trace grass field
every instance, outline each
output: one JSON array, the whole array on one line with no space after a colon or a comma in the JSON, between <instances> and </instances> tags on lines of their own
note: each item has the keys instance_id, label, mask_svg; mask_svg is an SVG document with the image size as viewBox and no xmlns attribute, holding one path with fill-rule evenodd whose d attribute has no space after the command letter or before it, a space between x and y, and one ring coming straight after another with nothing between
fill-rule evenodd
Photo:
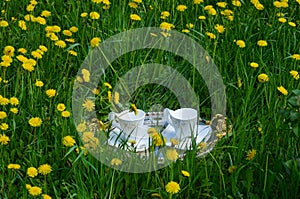
<instances>
[{"instance_id":1,"label":"grass field","mask_svg":"<svg viewBox=\"0 0 300 199\"><path fill-rule=\"evenodd\" d=\"M269 0L238 0L222 2L211 0L204 1L200 0L179 1L171 0L160 1L124 0L42 0L36 1L0 0L1 11L0 16L0 153L0 199L27 198L206 198L300 198L300 148L299 133L300 119L299 112L300 80L298 72L300 67L300 0L273 1ZM141 27L158 27L175 30L182 32L197 42L208 52L218 68L226 88L228 122L233 130L220 138L214 149L204 157L196 157L196 151L192 151L182 160L178 159L168 166L156 171L138 174L123 172L113 169L123 163L113 160L109 166L104 165L88 152L85 145L77 132L72 116L72 94L74 82L88 82L91 71L77 73L86 56L102 42L118 33ZM87 110L95 108L99 120L106 124L109 111L115 106L111 99L112 89L123 75L136 66L147 63L159 63L173 67L188 80L201 100L199 109L201 117L207 120L211 119L210 97L206 86L201 78L187 61L171 53L153 49L150 53L146 49L128 53L120 57L111 64L99 81L99 86L95 88L96 104L84 104ZM179 104L173 93L163 86L151 84L139 88L129 100L139 108L149 112L155 103L173 109L179 108ZM168 30L162 30L166 38Z\"/></svg>"}]
</instances>

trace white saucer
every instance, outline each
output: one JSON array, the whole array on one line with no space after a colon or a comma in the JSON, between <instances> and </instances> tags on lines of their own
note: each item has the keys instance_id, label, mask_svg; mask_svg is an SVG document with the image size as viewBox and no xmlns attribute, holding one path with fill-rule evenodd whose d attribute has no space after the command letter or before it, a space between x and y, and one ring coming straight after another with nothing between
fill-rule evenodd
<instances>
[{"instance_id":1,"label":"white saucer","mask_svg":"<svg viewBox=\"0 0 300 199\"><path fill-rule=\"evenodd\" d=\"M126 150L134 149L137 152L141 152L147 150L151 144L152 139L148 136L141 138L137 138L132 136L128 136L124 135L120 129L116 127L115 127L113 131L110 132L110 137L108 140L108 144L112 146L124 148ZM198 125L198 131L195 137L196 144L198 144L202 142L206 142L210 139L212 131L211 127L208 125ZM163 130L162 134L166 139L166 146L172 146L171 141L170 143L170 138L176 138L176 133L174 128L170 125L169 125ZM185 139L187 140L179 140L179 144L174 146L176 149L185 150L190 149L192 144L192 139L190 138ZM140 130L147 132L147 131L150 127L146 125L139 127ZM134 141L136 142L132 145L129 141Z\"/></svg>"},{"instance_id":2,"label":"white saucer","mask_svg":"<svg viewBox=\"0 0 300 199\"><path fill-rule=\"evenodd\" d=\"M202 142L207 142L211 136L212 130L210 126L208 125L198 125L198 129L197 133L194 138L196 142L196 144L198 144ZM172 146L171 141L170 143L170 138L176 138L176 133L174 128L170 125L168 125L164 131L162 133L163 136L166 137L167 140L166 145L168 146ZM187 138L183 140L179 140L179 144L174 146L174 147L178 149L185 150L190 149L192 144L192 140L191 138Z\"/></svg>"},{"instance_id":3,"label":"white saucer","mask_svg":"<svg viewBox=\"0 0 300 199\"><path fill-rule=\"evenodd\" d=\"M148 136L141 138L139 138L131 136L127 136L124 134L122 132L118 127L115 127L113 131L111 131L109 136L108 143L109 145L117 147L128 146L127 149L133 149L137 152L139 152L147 150L151 144L151 138ZM139 126L138 130L145 131L147 135L148 126ZM133 144L129 143L132 141L136 142Z\"/></svg>"}]
</instances>

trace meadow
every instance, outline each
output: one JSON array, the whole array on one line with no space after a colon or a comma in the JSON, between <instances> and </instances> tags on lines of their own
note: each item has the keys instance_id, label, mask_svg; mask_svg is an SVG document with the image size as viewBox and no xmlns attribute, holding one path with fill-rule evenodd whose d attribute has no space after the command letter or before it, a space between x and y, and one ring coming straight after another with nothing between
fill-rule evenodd
<instances>
[{"instance_id":1,"label":"meadow","mask_svg":"<svg viewBox=\"0 0 300 199\"><path fill-rule=\"evenodd\" d=\"M300 80L299 76L300 64L300 0L273 1L269 0L231 0L220 2L213 0L166 1L126 0L41 0L35 1L1 0L0 27L0 193L0 199L29 198L85 198L246 198L300 198L300 192L300 99ZM111 160L111 165L106 165L97 160L88 150L90 146L85 144L78 133L84 128L73 121L72 94L75 82L89 82L90 74L94 71L78 71L88 54L103 42L118 33L144 27L161 27L163 37L171 37L167 30L175 30L191 38L206 50L219 70L226 88L226 113L228 129L217 135L218 141L214 149L204 156L197 157L198 150L192 150L182 159L175 155L170 165L155 171L144 173L131 173L119 171L122 162L117 159ZM101 131L107 132L111 128L108 119L109 112L117 107L119 99L112 90L120 77L136 66L148 63L158 63L170 66L184 76L201 100L199 111L201 118L208 122L212 119L209 92L202 78L195 71L191 64L174 54L155 49L150 50L145 49L127 53L117 59L104 72L97 87L93 90L96 101L86 101L82 106L87 111L95 110ZM123 106L128 109L131 103L145 111L153 111L153 106L158 104L173 109L180 108L178 101L172 92L161 85L150 84L138 88L131 97L130 103Z\"/></svg>"}]
</instances>

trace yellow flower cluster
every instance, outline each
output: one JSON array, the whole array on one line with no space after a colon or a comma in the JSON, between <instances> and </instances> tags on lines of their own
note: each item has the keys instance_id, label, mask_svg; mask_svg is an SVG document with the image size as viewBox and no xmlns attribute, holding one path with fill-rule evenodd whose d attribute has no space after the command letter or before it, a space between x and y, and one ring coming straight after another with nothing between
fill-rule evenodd
<instances>
[{"instance_id":1,"label":"yellow flower cluster","mask_svg":"<svg viewBox=\"0 0 300 199\"><path fill-rule=\"evenodd\" d=\"M260 0L251 0L250 2L254 5L257 10L263 10L264 8L264 6L258 1Z\"/></svg>"}]
</instances>

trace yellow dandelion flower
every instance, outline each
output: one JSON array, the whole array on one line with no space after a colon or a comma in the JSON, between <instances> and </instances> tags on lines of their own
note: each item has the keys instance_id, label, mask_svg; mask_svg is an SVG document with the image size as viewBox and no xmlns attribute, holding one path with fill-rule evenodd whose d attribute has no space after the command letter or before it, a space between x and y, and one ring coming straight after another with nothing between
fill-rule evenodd
<instances>
[{"instance_id":1,"label":"yellow dandelion flower","mask_svg":"<svg viewBox=\"0 0 300 199\"><path fill-rule=\"evenodd\" d=\"M175 150L177 149L168 149L166 152L166 158L171 161L173 161L177 160L179 156L177 151Z\"/></svg>"},{"instance_id":2,"label":"yellow dandelion flower","mask_svg":"<svg viewBox=\"0 0 300 199\"><path fill-rule=\"evenodd\" d=\"M42 193L42 189L40 187L34 186L32 187L30 187L28 191L30 195L34 196L38 196Z\"/></svg>"},{"instance_id":3,"label":"yellow dandelion flower","mask_svg":"<svg viewBox=\"0 0 300 199\"><path fill-rule=\"evenodd\" d=\"M79 29L75 26L73 26L69 28L70 31L74 33L76 33L78 30Z\"/></svg>"},{"instance_id":4,"label":"yellow dandelion flower","mask_svg":"<svg viewBox=\"0 0 300 199\"><path fill-rule=\"evenodd\" d=\"M21 20L18 21L18 26L23 30L27 30L27 27L25 21Z\"/></svg>"},{"instance_id":5,"label":"yellow dandelion flower","mask_svg":"<svg viewBox=\"0 0 300 199\"><path fill-rule=\"evenodd\" d=\"M4 55L6 55L12 57L14 56L15 48L12 46L5 46L5 47L3 51Z\"/></svg>"},{"instance_id":6,"label":"yellow dandelion flower","mask_svg":"<svg viewBox=\"0 0 300 199\"><path fill-rule=\"evenodd\" d=\"M115 104L119 104L119 101L120 97L118 92L115 92L114 95L114 102Z\"/></svg>"},{"instance_id":7,"label":"yellow dandelion flower","mask_svg":"<svg viewBox=\"0 0 300 199\"><path fill-rule=\"evenodd\" d=\"M6 112L2 111L0 111L0 119L3 119L7 117L7 116Z\"/></svg>"},{"instance_id":8,"label":"yellow dandelion flower","mask_svg":"<svg viewBox=\"0 0 300 199\"><path fill-rule=\"evenodd\" d=\"M183 5L179 5L175 8L179 11L182 12L186 10L187 8L187 6Z\"/></svg>"},{"instance_id":9,"label":"yellow dandelion flower","mask_svg":"<svg viewBox=\"0 0 300 199\"><path fill-rule=\"evenodd\" d=\"M54 33L47 33L46 36L47 37L51 39L53 41L58 41L59 40L58 36Z\"/></svg>"},{"instance_id":10,"label":"yellow dandelion flower","mask_svg":"<svg viewBox=\"0 0 300 199\"><path fill-rule=\"evenodd\" d=\"M111 165L114 166L118 166L122 164L122 161L121 160L117 158L113 158L111 161Z\"/></svg>"},{"instance_id":11,"label":"yellow dandelion flower","mask_svg":"<svg viewBox=\"0 0 300 199\"><path fill-rule=\"evenodd\" d=\"M112 89L111 83L110 85L107 81L106 83L105 81L104 86L110 89Z\"/></svg>"},{"instance_id":12,"label":"yellow dandelion flower","mask_svg":"<svg viewBox=\"0 0 300 199\"><path fill-rule=\"evenodd\" d=\"M134 113L136 116L138 114L138 110L135 104L131 104L130 107L130 108Z\"/></svg>"},{"instance_id":13,"label":"yellow dandelion flower","mask_svg":"<svg viewBox=\"0 0 300 199\"><path fill-rule=\"evenodd\" d=\"M288 22L288 24L292 27L296 27L296 24L293 22Z\"/></svg>"},{"instance_id":14,"label":"yellow dandelion flower","mask_svg":"<svg viewBox=\"0 0 300 199\"><path fill-rule=\"evenodd\" d=\"M46 90L46 95L50 98L54 97L56 94L56 90L54 89L50 89Z\"/></svg>"},{"instance_id":15,"label":"yellow dandelion flower","mask_svg":"<svg viewBox=\"0 0 300 199\"><path fill-rule=\"evenodd\" d=\"M199 16L198 19L203 20L207 19L206 18L205 16Z\"/></svg>"},{"instance_id":16,"label":"yellow dandelion flower","mask_svg":"<svg viewBox=\"0 0 300 199\"><path fill-rule=\"evenodd\" d=\"M4 55L2 57L1 55L1 60L4 62L10 63L14 61L13 60L11 57L12 56Z\"/></svg>"},{"instance_id":17,"label":"yellow dandelion flower","mask_svg":"<svg viewBox=\"0 0 300 199\"><path fill-rule=\"evenodd\" d=\"M99 93L99 89L95 88L94 88L92 92L96 95L100 94Z\"/></svg>"},{"instance_id":18,"label":"yellow dandelion flower","mask_svg":"<svg viewBox=\"0 0 300 199\"><path fill-rule=\"evenodd\" d=\"M171 145L174 146L178 145L179 144L179 140L175 138L170 138Z\"/></svg>"},{"instance_id":19,"label":"yellow dandelion flower","mask_svg":"<svg viewBox=\"0 0 300 199\"><path fill-rule=\"evenodd\" d=\"M263 74L258 75L258 80L260 83L264 83L270 80L269 79L269 78L267 74L261 73Z\"/></svg>"},{"instance_id":20,"label":"yellow dandelion flower","mask_svg":"<svg viewBox=\"0 0 300 199\"><path fill-rule=\"evenodd\" d=\"M180 186L177 182L171 181L170 182L169 181L165 187L166 191L171 194L175 194L179 192L180 190Z\"/></svg>"},{"instance_id":21,"label":"yellow dandelion flower","mask_svg":"<svg viewBox=\"0 0 300 199\"><path fill-rule=\"evenodd\" d=\"M300 60L300 54L292 54L294 55L290 56L296 60Z\"/></svg>"},{"instance_id":22,"label":"yellow dandelion flower","mask_svg":"<svg viewBox=\"0 0 300 199\"><path fill-rule=\"evenodd\" d=\"M246 156L246 160L251 160L255 157L256 153L256 150L255 149L251 149L253 150L248 151Z\"/></svg>"},{"instance_id":23,"label":"yellow dandelion flower","mask_svg":"<svg viewBox=\"0 0 300 199\"><path fill-rule=\"evenodd\" d=\"M208 14L213 15L213 16L217 14L217 11L213 8L207 10L208 12Z\"/></svg>"},{"instance_id":24,"label":"yellow dandelion flower","mask_svg":"<svg viewBox=\"0 0 300 199\"><path fill-rule=\"evenodd\" d=\"M1 20L0 23L0 27L7 27L9 25L7 21L3 20Z\"/></svg>"},{"instance_id":25,"label":"yellow dandelion flower","mask_svg":"<svg viewBox=\"0 0 300 199\"><path fill-rule=\"evenodd\" d=\"M22 167L18 164L8 164L7 168L10 169L18 170Z\"/></svg>"},{"instance_id":26,"label":"yellow dandelion flower","mask_svg":"<svg viewBox=\"0 0 300 199\"><path fill-rule=\"evenodd\" d=\"M288 91L282 86L278 86L280 87L277 87L277 90L284 95L288 95Z\"/></svg>"},{"instance_id":27,"label":"yellow dandelion flower","mask_svg":"<svg viewBox=\"0 0 300 199\"><path fill-rule=\"evenodd\" d=\"M75 39L73 38L68 38L64 40L70 43L74 43L75 41Z\"/></svg>"},{"instance_id":28,"label":"yellow dandelion flower","mask_svg":"<svg viewBox=\"0 0 300 199\"><path fill-rule=\"evenodd\" d=\"M35 85L35 86L40 87L41 87L45 84L41 81L39 80L36 80Z\"/></svg>"},{"instance_id":29,"label":"yellow dandelion flower","mask_svg":"<svg viewBox=\"0 0 300 199\"><path fill-rule=\"evenodd\" d=\"M252 68L256 68L259 67L258 63L254 62L251 62L250 65Z\"/></svg>"},{"instance_id":30,"label":"yellow dandelion flower","mask_svg":"<svg viewBox=\"0 0 300 199\"><path fill-rule=\"evenodd\" d=\"M104 0L92 0L93 3L97 3L97 4L102 2Z\"/></svg>"},{"instance_id":31,"label":"yellow dandelion flower","mask_svg":"<svg viewBox=\"0 0 300 199\"><path fill-rule=\"evenodd\" d=\"M5 135L7 134L0 134L0 144L3 145L7 145L10 140L8 136Z\"/></svg>"},{"instance_id":32,"label":"yellow dandelion flower","mask_svg":"<svg viewBox=\"0 0 300 199\"><path fill-rule=\"evenodd\" d=\"M90 42L91 46L93 47L97 47L101 41L102 40L98 37L96 37L92 38L92 40Z\"/></svg>"},{"instance_id":33,"label":"yellow dandelion flower","mask_svg":"<svg viewBox=\"0 0 300 199\"><path fill-rule=\"evenodd\" d=\"M15 57L19 60L19 61L24 63L24 62L28 60L28 58L23 55L19 55Z\"/></svg>"},{"instance_id":34,"label":"yellow dandelion flower","mask_svg":"<svg viewBox=\"0 0 300 199\"><path fill-rule=\"evenodd\" d=\"M85 82L89 82L90 80L90 72L86 69L82 69L82 71L81 71L83 75L83 79Z\"/></svg>"},{"instance_id":35,"label":"yellow dandelion flower","mask_svg":"<svg viewBox=\"0 0 300 199\"><path fill-rule=\"evenodd\" d=\"M245 48L245 46L246 46L244 41L242 40L237 40L236 43L240 48Z\"/></svg>"},{"instance_id":36,"label":"yellow dandelion flower","mask_svg":"<svg viewBox=\"0 0 300 199\"><path fill-rule=\"evenodd\" d=\"M68 135L68 136L63 137L62 142L63 145L67 147L71 147L75 145L76 143L76 142L72 137Z\"/></svg>"},{"instance_id":37,"label":"yellow dandelion flower","mask_svg":"<svg viewBox=\"0 0 300 199\"><path fill-rule=\"evenodd\" d=\"M158 134L158 132L156 128L152 127L148 129L147 132L152 138L154 136L152 135Z\"/></svg>"},{"instance_id":38,"label":"yellow dandelion flower","mask_svg":"<svg viewBox=\"0 0 300 199\"><path fill-rule=\"evenodd\" d=\"M227 3L225 2L218 2L215 4L219 7L224 8L227 6Z\"/></svg>"},{"instance_id":39,"label":"yellow dandelion flower","mask_svg":"<svg viewBox=\"0 0 300 199\"><path fill-rule=\"evenodd\" d=\"M51 12L47 10L45 10L41 12L41 16L44 17L50 17L51 16Z\"/></svg>"},{"instance_id":40,"label":"yellow dandelion flower","mask_svg":"<svg viewBox=\"0 0 300 199\"><path fill-rule=\"evenodd\" d=\"M225 10L221 11L221 14L227 16L234 14L232 13L234 12L228 9Z\"/></svg>"},{"instance_id":41,"label":"yellow dandelion flower","mask_svg":"<svg viewBox=\"0 0 300 199\"><path fill-rule=\"evenodd\" d=\"M80 16L83 18L87 17L88 15L88 13L84 12L83 13L82 12Z\"/></svg>"},{"instance_id":42,"label":"yellow dandelion flower","mask_svg":"<svg viewBox=\"0 0 300 199\"><path fill-rule=\"evenodd\" d=\"M189 33L191 31L188 29L183 29L182 32L185 33Z\"/></svg>"},{"instance_id":43,"label":"yellow dandelion flower","mask_svg":"<svg viewBox=\"0 0 300 199\"><path fill-rule=\"evenodd\" d=\"M216 24L214 28L220 33L224 33L225 31L225 29L223 25Z\"/></svg>"},{"instance_id":44,"label":"yellow dandelion flower","mask_svg":"<svg viewBox=\"0 0 300 199\"><path fill-rule=\"evenodd\" d=\"M43 175L47 175L47 174L51 173L52 169L52 167L51 166L47 164L44 164L38 167L38 169L39 173Z\"/></svg>"},{"instance_id":45,"label":"yellow dandelion flower","mask_svg":"<svg viewBox=\"0 0 300 199\"><path fill-rule=\"evenodd\" d=\"M154 133L152 134L148 134L151 135L152 139L152 144L153 142L154 146L161 147L159 146L164 146L166 142L166 138L162 136L158 133Z\"/></svg>"},{"instance_id":46,"label":"yellow dandelion flower","mask_svg":"<svg viewBox=\"0 0 300 199\"><path fill-rule=\"evenodd\" d=\"M95 103L91 100L90 99L86 99L82 105L82 107L88 111L89 112L93 111L95 107Z\"/></svg>"},{"instance_id":47,"label":"yellow dandelion flower","mask_svg":"<svg viewBox=\"0 0 300 199\"><path fill-rule=\"evenodd\" d=\"M27 175L32 178L36 177L38 174L38 170L34 167L29 167L27 170Z\"/></svg>"},{"instance_id":48,"label":"yellow dandelion flower","mask_svg":"<svg viewBox=\"0 0 300 199\"><path fill-rule=\"evenodd\" d=\"M39 59L43 58L42 57L42 55L36 51L32 51L31 54L34 58Z\"/></svg>"},{"instance_id":49,"label":"yellow dandelion flower","mask_svg":"<svg viewBox=\"0 0 300 199\"><path fill-rule=\"evenodd\" d=\"M32 186L30 184L26 184L25 186L28 191Z\"/></svg>"},{"instance_id":50,"label":"yellow dandelion flower","mask_svg":"<svg viewBox=\"0 0 300 199\"><path fill-rule=\"evenodd\" d=\"M10 100L10 104L14 106L17 106L19 104L19 100L15 97L11 97Z\"/></svg>"},{"instance_id":51,"label":"yellow dandelion flower","mask_svg":"<svg viewBox=\"0 0 300 199\"><path fill-rule=\"evenodd\" d=\"M23 62L22 67L26 70L30 72L32 72L34 69L35 64L36 66L36 61L35 60L30 58L31 59L27 59Z\"/></svg>"},{"instance_id":52,"label":"yellow dandelion flower","mask_svg":"<svg viewBox=\"0 0 300 199\"><path fill-rule=\"evenodd\" d=\"M70 112L65 110L66 111L62 111L61 113L62 117L66 118L70 117L71 113Z\"/></svg>"},{"instance_id":53,"label":"yellow dandelion flower","mask_svg":"<svg viewBox=\"0 0 300 199\"><path fill-rule=\"evenodd\" d=\"M57 33L61 31L61 28L59 26L55 25L53 26L52 27L52 32L53 32Z\"/></svg>"},{"instance_id":54,"label":"yellow dandelion flower","mask_svg":"<svg viewBox=\"0 0 300 199\"><path fill-rule=\"evenodd\" d=\"M10 126L6 123L1 123L0 125L0 129L4 131L8 129L9 127Z\"/></svg>"},{"instance_id":55,"label":"yellow dandelion flower","mask_svg":"<svg viewBox=\"0 0 300 199\"><path fill-rule=\"evenodd\" d=\"M9 99L4 97L1 95L0 96L0 105L5 105L9 104Z\"/></svg>"},{"instance_id":56,"label":"yellow dandelion flower","mask_svg":"<svg viewBox=\"0 0 300 199\"><path fill-rule=\"evenodd\" d=\"M193 3L196 4L200 4L204 2L204 0L193 0Z\"/></svg>"},{"instance_id":57,"label":"yellow dandelion flower","mask_svg":"<svg viewBox=\"0 0 300 199\"><path fill-rule=\"evenodd\" d=\"M170 16L170 13L167 11L162 11L161 14L160 18L163 19L165 19Z\"/></svg>"},{"instance_id":58,"label":"yellow dandelion flower","mask_svg":"<svg viewBox=\"0 0 300 199\"><path fill-rule=\"evenodd\" d=\"M41 126L42 122L42 119L38 117L34 117L30 119L29 118L28 124L29 122L30 126L34 127L38 127Z\"/></svg>"},{"instance_id":59,"label":"yellow dandelion flower","mask_svg":"<svg viewBox=\"0 0 300 199\"><path fill-rule=\"evenodd\" d=\"M65 48L66 47L66 43L62 40L59 40L55 42L55 45L61 48Z\"/></svg>"},{"instance_id":60,"label":"yellow dandelion flower","mask_svg":"<svg viewBox=\"0 0 300 199\"><path fill-rule=\"evenodd\" d=\"M130 2L129 1L128 6L132 8L137 8L139 6L134 2Z\"/></svg>"},{"instance_id":61,"label":"yellow dandelion flower","mask_svg":"<svg viewBox=\"0 0 300 199\"><path fill-rule=\"evenodd\" d=\"M278 21L282 23L285 23L287 20L285 18L281 17L277 19L279 20Z\"/></svg>"},{"instance_id":62,"label":"yellow dandelion flower","mask_svg":"<svg viewBox=\"0 0 300 199\"><path fill-rule=\"evenodd\" d=\"M136 21L140 21L141 19L141 17L139 15L135 14L130 14L130 19Z\"/></svg>"},{"instance_id":63,"label":"yellow dandelion flower","mask_svg":"<svg viewBox=\"0 0 300 199\"><path fill-rule=\"evenodd\" d=\"M68 53L74 56L77 56L77 52L73 50L68 50Z\"/></svg>"},{"instance_id":64,"label":"yellow dandelion flower","mask_svg":"<svg viewBox=\"0 0 300 199\"><path fill-rule=\"evenodd\" d=\"M260 3L256 4L255 3L255 8L258 10L263 10L264 8L264 6Z\"/></svg>"},{"instance_id":65,"label":"yellow dandelion flower","mask_svg":"<svg viewBox=\"0 0 300 199\"><path fill-rule=\"evenodd\" d=\"M237 7L240 7L241 6L241 2L238 0L233 0L232 2L232 6L233 5Z\"/></svg>"},{"instance_id":66,"label":"yellow dandelion flower","mask_svg":"<svg viewBox=\"0 0 300 199\"><path fill-rule=\"evenodd\" d=\"M289 72L292 77L297 80L300 78L299 73L297 71L293 70Z\"/></svg>"},{"instance_id":67,"label":"yellow dandelion flower","mask_svg":"<svg viewBox=\"0 0 300 199\"><path fill-rule=\"evenodd\" d=\"M15 114L19 113L18 112L18 109L16 108L11 108L10 111L11 112Z\"/></svg>"},{"instance_id":68,"label":"yellow dandelion flower","mask_svg":"<svg viewBox=\"0 0 300 199\"><path fill-rule=\"evenodd\" d=\"M63 32L62 33L67 36L71 37L72 36L72 32L69 30L63 30Z\"/></svg>"},{"instance_id":69,"label":"yellow dandelion flower","mask_svg":"<svg viewBox=\"0 0 300 199\"><path fill-rule=\"evenodd\" d=\"M90 15L90 18L94 20L95 19L99 19L100 18L100 14L97 12L90 12L89 17Z\"/></svg>"},{"instance_id":70,"label":"yellow dandelion flower","mask_svg":"<svg viewBox=\"0 0 300 199\"><path fill-rule=\"evenodd\" d=\"M210 32L206 32L206 35L211 39L215 39L216 37L216 35Z\"/></svg>"},{"instance_id":71,"label":"yellow dandelion flower","mask_svg":"<svg viewBox=\"0 0 300 199\"><path fill-rule=\"evenodd\" d=\"M112 95L111 91L108 91L107 96L109 102L111 102L112 96Z\"/></svg>"},{"instance_id":72,"label":"yellow dandelion flower","mask_svg":"<svg viewBox=\"0 0 300 199\"><path fill-rule=\"evenodd\" d=\"M52 197L47 194L42 194L42 198L45 199L52 199Z\"/></svg>"},{"instance_id":73,"label":"yellow dandelion flower","mask_svg":"<svg viewBox=\"0 0 300 199\"><path fill-rule=\"evenodd\" d=\"M18 51L19 53L26 54L27 52L28 51L24 48L19 48Z\"/></svg>"},{"instance_id":74,"label":"yellow dandelion flower","mask_svg":"<svg viewBox=\"0 0 300 199\"><path fill-rule=\"evenodd\" d=\"M86 130L86 124L84 123L79 123L81 124L77 125L76 129L77 131L82 133L83 132Z\"/></svg>"},{"instance_id":75,"label":"yellow dandelion flower","mask_svg":"<svg viewBox=\"0 0 300 199\"><path fill-rule=\"evenodd\" d=\"M30 5L27 5L26 9L28 12L32 12L34 10L35 6L32 4L28 4Z\"/></svg>"},{"instance_id":76,"label":"yellow dandelion flower","mask_svg":"<svg viewBox=\"0 0 300 199\"><path fill-rule=\"evenodd\" d=\"M267 41L263 40L259 40L258 42L257 40L257 45L263 47L267 46L268 45Z\"/></svg>"},{"instance_id":77,"label":"yellow dandelion flower","mask_svg":"<svg viewBox=\"0 0 300 199\"><path fill-rule=\"evenodd\" d=\"M45 25L46 23L46 19L42 17L37 17L36 16L35 21L42 25Z\"/></svg>"},{"instance_id":78,"label":"yellow dandelion flower","mask_svg":"<svg viewBox=\"0 0 300 199\"><path fill-rule=\"evenodd\" d=\"M181 172L183 176L188 177L190 177L190 173L188 171L182 170Z\"/></svg>"},{"instance_id":79,"label":"yellow dandelion flower","mask_svg":"<svg viewBox=\"0 0 300 199\"><path fill-rule=\"evenodd\" d=\"M160 28L164 30L170 30L176 27L172 24L167 22L163 22L160 24Z\"/></svg>"}]
</instances>

